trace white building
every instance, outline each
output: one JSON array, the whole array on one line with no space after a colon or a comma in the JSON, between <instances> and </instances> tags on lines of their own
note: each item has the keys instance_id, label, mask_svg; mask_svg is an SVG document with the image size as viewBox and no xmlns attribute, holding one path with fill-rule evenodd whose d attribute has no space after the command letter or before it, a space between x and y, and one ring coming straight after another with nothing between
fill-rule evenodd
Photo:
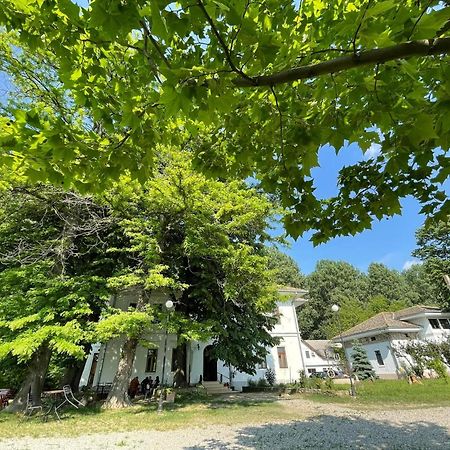
<instances>
[{"instance_id":1,"label":"white building","mask_svg":"<svg viewBox=\"0 0 450 450\"><path fill-rule=\"evenodd\" d=\"M379 377L387 379L398 378L402 371L402 367L409 363L401 357L397 356L395 350L405 343L411 340L434 340L438 341L450 336L450 313L444 313L439 308L424 306L415 306L395 312L383 312L376 315L333 338L334 343L343 341L346 355L349 360L352 352L352 342L356 340L360 341L367 352L370 361L374 370Z\"/></svg>"},{"instance_id":2,"label":"white building","mask_svg":"<svg viewBox=\"0 0 450 450\"><path fill-rule=\"evenodd\" d=\"M218 381L222 383L228 383L236 390L241 390L243 386L247 385L250 379L256 381L265 377L266 370L270 368L274 370L277 383L286 383L296 381L299 377L299 371L307 369L306 361L311 353L311 348L302 342L297 317L296 308L306 302L306 290L290 288L283 288L278 291L284 300L277 303L277 309L275 313L279 320L270 334L279 338L279 342L274 348L268 348L266 361L257 366L255 376L240 372L231 367L225 366L224 362L216 359L210 353L211 347L209 342L191 341L188 345L186 365L186 375L187 381L191 386L202 381ZM80 386L88 385L93 387L106 385L112 382L116 372L122 341L118 340L113 340L103 345L95 344L88 359L81 379ZM133 367L132 378L136 376L141 380L147 376L162 378L162 368L164 356L164 332L151 334L150 340L158 346L153 349L138 347ZM177 336L169 334L167 344L165 369L164 373L165 383L171 384L173 380L172 356L177 344ZM115 298L112 306L125 310L136 304L136 295L130 291ZM167 298L162 292L158 295L153 294L153 302L163 304ZM323 361L320 368L325 367Z\"/></svg>"},{"instance_id":3,"label":"white building","mask_svg":"<svg viewBox=\"0 0 450 450\"><path fill-rule=\"evenodd\" d=\"M310 375L317 372L328 372L330 369L336 373L341 371L339 356L334 350L332 342L328 340L303 340L303 346L304 358L306 370L306 374Z\"/></svg>"}]
</instances>

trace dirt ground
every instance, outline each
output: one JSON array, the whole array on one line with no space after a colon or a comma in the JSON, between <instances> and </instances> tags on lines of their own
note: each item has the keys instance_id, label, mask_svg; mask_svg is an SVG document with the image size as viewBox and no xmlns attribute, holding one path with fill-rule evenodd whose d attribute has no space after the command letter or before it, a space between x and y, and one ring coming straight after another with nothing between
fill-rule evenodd
<instances>
[{"instance_id":1,"label":"dirt ground","mask_svg":"<svg viewBox=\"0 0 450 450\"><path fill-rule=\"evenodd\" d=\"M415 450L450 449L450 407L442 407L411 409L358 409L330 404L322 404L303 399L286 400L280 399L284 407L292 411L292 420L244 426L208 426L167 431L156 431L120 432L82 436L74 438L57 437L47 438L22 438L14 440L0 441L0 448L15 450L65 449L69 450L118 449L182 449L186 450L203 449L277 449L368 449L402 449Z\"/></svg>"}]
</instances>

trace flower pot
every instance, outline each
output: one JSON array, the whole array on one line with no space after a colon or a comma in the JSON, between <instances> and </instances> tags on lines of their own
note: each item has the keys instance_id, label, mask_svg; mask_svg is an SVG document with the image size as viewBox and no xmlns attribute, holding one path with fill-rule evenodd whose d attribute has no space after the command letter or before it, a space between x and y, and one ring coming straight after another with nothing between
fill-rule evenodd
<instances>
[{"instance_id":1,"label":"flower pot","mask_svg":"<svg viewBox=\"0 0 450 450\"><path fill-rule=\"evenodd\" d=\"M175 399L176 392L175 394L175 392L171 392L166 394L166 401L169 403L174 403Z\"/></svg>"}]
</instances>

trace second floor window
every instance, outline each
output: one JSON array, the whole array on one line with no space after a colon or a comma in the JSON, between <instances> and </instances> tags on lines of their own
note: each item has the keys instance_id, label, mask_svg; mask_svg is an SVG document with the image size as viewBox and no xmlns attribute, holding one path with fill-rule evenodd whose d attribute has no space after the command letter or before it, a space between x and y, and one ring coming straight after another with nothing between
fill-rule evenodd
<instances>
[{"instance_id":1,"label":"second floor window","mask_svg":"<svg viewBox=\"0 0 450 450\"><path fill-rule=\"evenodd\" d=\"M287 368L288 366L286 354L285 347L277 347L278 359L280 369L281 368Z\"/></svg>"},{"instance_id":2,"label":"second floor window","mask_svg":"<svg viewBox=\"0 0 450 450\"><path fill-rule=\"evenodd\" d=\"M149 349L147 353L146 367L145 372L154 372L156 371L157 363L157 357L158 353L157 349Z\"/></svg>"},{"instance_id":3,"label":"second floor window","mask_svg":"<svg viewBox=\"0 0 450 450\"><path fill-rule=\"evenodd\" d=\"M435 329L450 329L450 320L445 318L446 319L429 319L429 322L432 328Z\"/></svg>"},{"instance_id":4,"label":"second floor window","mask_svg":"<svg viewBox=\"0 0 450 450\"><path fill-rule=\"evenodd\" d=\"M439 323L440 322L436 319L429 319L429 322L432 328L434 329L438 329L440 328Z\"/></svg>"}]
</instances>

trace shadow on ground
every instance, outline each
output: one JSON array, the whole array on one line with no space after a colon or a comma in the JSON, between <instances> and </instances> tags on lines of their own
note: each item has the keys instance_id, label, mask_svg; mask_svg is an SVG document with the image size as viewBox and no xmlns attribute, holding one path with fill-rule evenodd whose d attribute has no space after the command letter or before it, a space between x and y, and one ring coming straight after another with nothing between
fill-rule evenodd
<instances>
[{"instance_id":1,"label":"shadow on ground","mask_svg":"<svg viewBox=\"0 0 450 450\"><path fill-rule=\"evenodd\" d=\"M255 449L267 450L316 449L359 449L370 450L381 449L398 450L402 449L415 450L450 449L450 435L446 428L428 422L406 423L395 425L384 421L370 420L359 418L329 416L325 415L302 421L298 421L282 424L271 424L247 427L241 429L233 441L222 441L218 439L210 439L195 447L185 447L185 450L202 450Z\"/></svg>"}]
</instances>

